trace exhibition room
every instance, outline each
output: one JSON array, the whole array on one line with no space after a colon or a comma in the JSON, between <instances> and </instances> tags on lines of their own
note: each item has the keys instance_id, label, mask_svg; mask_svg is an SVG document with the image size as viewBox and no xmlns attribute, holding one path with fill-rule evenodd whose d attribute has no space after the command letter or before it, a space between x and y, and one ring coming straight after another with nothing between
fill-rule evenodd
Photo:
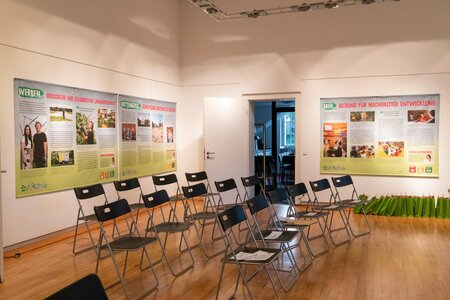
<instances>
[{"instance_id":1,"label":"exhibition room","mask_svg":"<svg viewBox=\"0 0 450 300\"><path fill-rule=\"evenodd\" d=\"M450 299L450 155L450 0L93 0L89 1L23 0L1 0L0 5L0 217L0 299Z\"/></svg>"}]
</instances>

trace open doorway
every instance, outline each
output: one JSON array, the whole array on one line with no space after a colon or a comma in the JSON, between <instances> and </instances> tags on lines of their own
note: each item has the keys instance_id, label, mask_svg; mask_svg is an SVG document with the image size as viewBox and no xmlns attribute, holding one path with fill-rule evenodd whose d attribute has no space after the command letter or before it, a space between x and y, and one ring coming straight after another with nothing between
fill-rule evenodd
<instances>
[{"instance_id":1,"label":"open doorway","mask_svg":"<svg viewBox=\"0 0 450 300\"><path fill-rule=\"evenodd\" d=\"M295 163L295 130L295 98L288 97L254 101L250 104L253 108L254 126L253 130L254 140L254 158L253 160L255 173L262 179L266 190L287 186L295 183L295 172L296 168Z\"/></svg>"}]
</instances>

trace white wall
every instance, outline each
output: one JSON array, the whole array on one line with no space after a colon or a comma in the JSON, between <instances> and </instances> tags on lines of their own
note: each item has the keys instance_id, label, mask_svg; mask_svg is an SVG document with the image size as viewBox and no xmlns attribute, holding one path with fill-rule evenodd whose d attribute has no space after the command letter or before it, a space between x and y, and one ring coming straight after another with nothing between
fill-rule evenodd
<instances>
[{"instance_id":1,"label":"white wall","mask_svg":"<svg viewBox=\"0 0 450 300\"><path fill-rule=\"evenodd\" d=\"M402 0L402 1L318 11L221 22L216 22L190 3L182 2L181 55L181 72L183 105L189 105L191 111L201 112L203 97L215 96L221 97L221 91L236 94L272 93L301 91L301 100L296 104L297 134L297 150L307 156L297 155L296 181L314 180L323 177L319 174L320 126L319 98L325 97L396 95L427 93L441 93L440 132L440 178L434 179L359 176L354 179L362 192L373 194L387 192L446 193L450 180L450 159L447 154L450 144L449 128L450 108L450 2L446 0ZM196 138L184 137L183 143L190 154L201 149L202 135L201 121L197 119L195 123L188 124L190 135ZM201 162L193 160L185 163L192 169ZM195 89L195 93L185 92ZM202 118L198 112L195 117Z\"/></svg>"},{"instance_id":2,"label":"white wall","mask_svg":"<svg viewBox=\"0 0 450 300\"><path fill-rule=\"evenodd\" d=\"M72 190L19 199L15 199L14 138L13 81L15 77L89 89L104 91L168 101L177 101L179 97L179 4L177 0L161 0L153 1L135 0L132 4L119 0L92 0L70 1L46 0L1 0L0 5L0 94L1 110L0 114L2 168L9 172L2 179L4 245L7 246L74 225L77 211L76 199ZM108 196L115 197L114 187L110 184L106 186ZM144 181L144 191L153 191L148 177Z\"/></svg>"}]
</instances>

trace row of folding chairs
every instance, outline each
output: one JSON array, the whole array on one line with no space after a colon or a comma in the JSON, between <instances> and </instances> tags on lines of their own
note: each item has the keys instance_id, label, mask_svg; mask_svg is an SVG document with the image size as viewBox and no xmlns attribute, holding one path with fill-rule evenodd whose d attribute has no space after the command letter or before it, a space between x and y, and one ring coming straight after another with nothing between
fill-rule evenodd
<instances>
[{"instance_id":1,"label":"row of folding chairs","mask_svg":"<svg viewBox=\"0 0 450 300\"><path fill-rule=\"evenodd\" d=\"M241 277L251 297L247 283L254 275L246 277L241 265L257 265L265 269L278 297L274 282L268 269L270 264L283 290L287 291L303 269L297 264L295 256L292 250L304 240L310 259L309 265L312 259L328 251L328 246L325 236L325 231L331 235L334 211L340 212L345 228L349 226L349 215L334 209L338 201L348 203L346 208L356 203L341 199L338 192L332 194L333 203L328 206L331 212L330 222L328 222L329 213L326 208L317 205L317 189L313 188L314 200L306 193L302 193L302 184L298 184L288 189L281 189L251 197L251 188L259 185L261 192L261 183L257 176L241 178L245 191L244 198L241 197L234 179L214 182L218 193L213 192L205 172L186 173L188 185L181 188L175 174L152 177L156 192L144 196L138 178L114 182L119 200L109 203L101 185L74 189L79 203L76 231L77 233L79 221L84 221L92 243L92 248L96 249L97 259L96 273L98 269L101 249L107 249L112 257L118 275L128 297L128 292L123 278L125 273L128 252L143 249L140 265L141 269L151 268L155 279L155 285L147 292L152 292L157 288L158 282L145 246L158 241L162 250L162 258L155 263L165 260L172 274L177 277L193 267L195 262L190 249L199 245L206 257L211 258L224 252L222 272L217 292L218 297L225 263L235 262L240 267L235 292ZM189 252L190 263L177 272L172 267L166 251L168 233L180 233L179 254ZM100 222L100 235L98 245L95 244L87 223L94 218L90 215L85 215L81 201L99 196L104 200L104 204L96 206L94 217ZM220 226L226 249L212 254L208 254L203 244L203 235L205 226L213 223L212 240L217 240L214 234ZM256 246L260 245L264 249L272 249L274 255L263 262L241 260L235 259L240 251L261 251L259 247L247 248L248 243L253 240ZM278 271L285 271L279 265L275 266L275 261L279 261L285 254L290 264L290 272L294 272L294 278L288 285L282 281ZM148 219L145 229L145 235L141 237L137 225L140 209L147 209ZM309 242L321 236L325 241L326 249L318 253L312 251ZM120 272L113 254L116 251L127 251L123 273ZM140 192L138 201L130 205L121 193L136 189ZM200 243L194 246L189 245L186 230L194 228ZM297 212L295 206L295 198L300 196L302 204L305 195L307 208L305 212ZM126 216L127 234L120 234L116 219ZM288 205L286 217L279 217L275 209L278 204ZM256 216L264 210L269 218L266 226L261 226ZM321 234L314 237L309 237L309 230L314 223L319 225ZM104 222L112 222L112 234L108 237ZM203 207L199 209L193 199L197 197L203 197ZM166 190L170 185L174 185L175 194L170 198ZM183 218L177 217L177 206L180 202L183 209ZM227 204L225 193L234 192L231 204ZM155 211L159 211L162 222L156 222ZM252 223L247 220L246 209L251 213ZM232 214L237 214L233 222L227 222ZM244 241L235 237L244 232ZM137 210L136 218L131 214L132 208ZM147 268L142 264L145 257L148 262ZM318 221L320 217L324 218L324 226ZM232 239L240 247L234 249ZM231 230L236 224L239 228L235 232ZM77 235L76 233L73 248L74 254ZM274 244L279 246L276 248L266 248ZM167 205L168 209L162 209L162 205ZM337 179L338 184L344 179ZM165 233L164 239L159 235ZM311 206L311 212L307 211Z\"/></svg>"}]
</instances>

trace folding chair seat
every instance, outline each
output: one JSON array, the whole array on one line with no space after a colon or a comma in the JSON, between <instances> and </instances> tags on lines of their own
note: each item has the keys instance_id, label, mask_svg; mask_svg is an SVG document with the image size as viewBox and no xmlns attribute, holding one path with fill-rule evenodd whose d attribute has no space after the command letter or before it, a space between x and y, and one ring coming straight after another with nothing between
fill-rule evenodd
<instances>
[{"instance_id":1,"label":"folding chair seat","mask_svg":"<svg viewBox=\"0 0 450 300\"><path fill-rule=\"evenodd\" d=\"M96 203L98 205L103 204L107 204L108 200L102 185L100 184L96 184L90 186L74 188L75 193L79 207L78 212L75 229L75 232L72 251L74 255L84 252L92 248L97 255L98 253L89 225L90 222L98 222L93 209ZM80 250L76 250L76 245L78 236L78 232L80 223L84 223L91 242L91 246Z\"/></svg>"},{"instance_id":2,"label":"folding chair seat","mask_svg":"<svg viewBox=\"0 0 450 300\"><path fill-rule=\"evenodd\" d=\"M208 254L203 243L203 236L206 225L213 225L211 240L214 240L214 232L216 228L217 220L217 207L213 198L208 195L208 191L206 187L203 183L199 183L189 186L183 186L182 188L184 196L187 199L184 201L192 201L187 207L186 220L192 220L195 230L199 240L199 245L206 257L213 258L224 251L220 251L213 254ZM203 198L203 209L198 209L194 199L199 197ZM201 228L200 232L197 223ZM208 220L213 222L206 223Z\"/></svg>"},{"instance_id":3,"label":"folding chair seat","mask_svg":"<svg viewBox=\"0 0 450 300\"><path fill-rule=\"evenodd\" d=\"M143 268L142 265L143 260L141 256L140 270L151 268L155 283L142 297L156 290L158 286L158 280L154 270L153 265L147 252L146 247L152 243L158 240L154 237L141 237L137 228L128 203L126 199L119 199L117 201L100 206L95 206L94 208L95 214L100 225L99 252L100 252L104 249L107 249L112 259L114 266L119 278L119 280L108 287L106 289L115 285L120 282L125 292L127 299L130 299L129 291L126 287L124 279L128 260L129 252L137 251L142 249L142 256L145 255L149 263L149 267ZM115 239L108 238L107 228L106 223L113 221L115 225L117 218L123 218L127 226L128 234ZM123 271L119 271L119 266L113 253L122 251L126 252ZM100 253L98 253L95 273L98 274L100 258ZM133 227L136 228L133 232Z\"/></svg>"},{"instance_id":4,"label":"folding chair seat","mask_svg":"<svg viewBox=\"0 0 450 300\"><path fill-rule=\"evenodd\" d=\"M152 178L156 192L157 190L164 189L172 194L169 199L175 203L173 212L170 213L176 213L177 207L178 202L182 202L184 206L185 199L183 195L179 184L177 178L176 174L172 173L167 175L153 175ZM173 220L173 216L169 216L169 220Z\"/></svg>"},{"instance_id":5,"label":"folding chair seat","mask_svg":"<svg viewBox=\"0 0 450 300\"><path fill-rule=\"evenodd\" d=\"M44 299L47 300L78 300L82 299L89 300L107 300L108 298L105 291L101 281L99 277L95 274L90 274L74 282L60 290L49 296Z\"/></svg>"},{"instance_id":6,"label":"folding chair seat","mask_svg":"<svg viewBox=\"0 0 450 300\"><path fill-rule=\"evenodd\" d=\"M181 275L193 267L194 263L194 259L191 252L191 247L189 246L185 231L190 229L190 227L194 225L193 222L180 222L174 211L175 210L170 200L168 193L163 189L147 195L143 195L143 200L147 209L148 217L146 228L146 236L153 235L158 241L162 250L162 259L164 259L169 268L170 272L176 277ZM186 251L181 251L181 245L183 241L190 256L191 263L183 268L179 272L175 272L167 255L166 249L168 236L171 233L180 233L180 255ZM169 218L165 212L168 209L161 207L166 203L169 210ZM163 242L159 234L165 234ZM158 219L162 219L162 222L157 223Z\"/></svg>"},{"instance_id":7,"label":"folding chair seat","mask_svg":"<svg viewBox=\"0 0 450 300\"><path fill-rule=\"evenodd\" d=\"M298 272L302 270L297 264L295 257L290 246L298 236L301 238L300 232L296 230L274 229L270 229L270 224L269 223L265 226L259 225L263 222L258 221L258 214L265 213L272 219L274 224L279 224L279 221L276 216L270 210L268 199L262 194L260 194L250 199L245 202L248 207L253 220L252 232L257 242L262 242L265 248L266 246L278 243L279 247L288 258L292 268L289 272L294 272L294 278L288 286L285 286L284 282L280 280L280 283L284 291L288 291L298 277Z\"/></svg>"},{"instance_id":8,"label":"folding chair seat","mask_svg":"<svg viewBox=\"0 0 450 300\"><path fill-rule=\"evenodd\" d=\"M348 207L348 212L346 216L350 231L354 237L357 237L371 233L371 228L366 214L365 207L368 202L360 199L352 179L350 175L346 175L339 177L332 177L332 181L336 191L335 198L338 203L344 206ZM368 229L366 231L359 233L354 233L350 222L351 212L356 206L360 206Z\"/></svg>"},{"instance_id":9,"label":"folding chair seat","mask_svg":"<svg viewBox=\"0 0 450 300\"><path fill-rule=\"evenodd\" d=\"M303 240L309 257L309 260L302 269L302 270L311 265L313 258L319 255L313 252L306 233L305 234L305 230L310 230L310 226L318 223L318 220L312 220L298 219L292 216L292 211L294 211L291 198L285 188L278 188L272 191L268 191L268 197L272 213L275 217L272 219L276 222L272 225L277 228L285 230L288 229L294 229L300 231L301 238L298 243L289 247L294 248L300 246L300 241ZM285 216L280 216L281 213L278 213L276 206L281 204L286 210ZM289 203L289 205L286 209L286 203Z\"/></svg>"},{"instance_id":10,"label":"folding chair seat","mask_svg":"<svg viewBox=\"0 0 450 300\"><path fill-rule=\"evenodd\" d=\"M131 210L136 210L136 218L135 222L138 223L139 217L139 213L141 209L146 208L142 200L142 189L139 182L138 178L132 178L126 180L118 181L114 181L115 189L117 193L118 199L126 199L129 201L129 205ZM132 202L128 199L133 198L137 199L137 201Z\"/></svg>"},{"instance_id":11,"label":"folding chair seat","mask_svg":"<svg viewBox=\"0 0 450 300\"><path fill-rule=\"evenodd\" d=\"M314 195L313 205L315 210L327 212L329 213L326 218L325 226L329 233L329 236L333 244L336 246L349 242L351 238L348 226L348 221L346 218L345 211L346 207L337 203L334 193L329 183L328 179L325 178L320 180L314 181L310 181L310 185ZM340 242L336 242L333 236L333 232L337 232L343 230L345 230L348 239L344 239ZM343 225L340 227L333 228L333 221L335 212L338 212L341 219ZM319 193L322 197L322 201L319 200ZM328 196L328 201L324 201L323 198L327 199Z\"/></svg>"},{"instance_id":12,"label":"folding chair seat","mask_svg":"<svg viewBox=\"0 0 450 300\"><path fill-rule=\"evenodd\" d=\"M327 232L326 219L329 213L325 211L319 211L315 210L312 201L305 184L302 182L291 186L287 186L287 191L292 201L290 202L294 205L292 209L293 213L288 214L288 218L303 219L317 220L317 224L320 230L320 233L312 236L309 229L307 235L309 241L311 241L322 237L325 241L325 249L318 253L312 253L315 258L329 251L328 242L325 233ZM306 210L298 210L297 207L301 206L306 204ZM321 222L321 221L323 222L323 227ZM297 204L297 200L299 200Z\"/></svg>"},{"instance_id":13,"label":"folding chair seat","mask_svg":"<svg viewBox=\"0 0 450 300\"><path fill-rule=\"evenodd\" d=\"M250 299L254 299L253 295L248 284L250 280L256 276L257 272L263 269L267 275L276 295L276 299L280 299L274 280L269 269L270 265L278 278L280 278L274 263L279 258L282 253L281 249L262 247L258 247L256 240L250 228L250 226L243 208L240 204L218 213L218 218L224 241L226 245L226 249L225 254L221 261L222 265L215 299L219 299L220 290L222 283L223 275L226 264L235 264L238 269L238 274L233 294L227 299L233 299L237 291L241 277L244 285L249 295ZM250 241L246 245L238 246L239 242L231 237L235 237L230 233L234 227L238 226L243 223L251 234L249 235ZM247 267L256 266L257 270L249 276L246 276ZM255 246L253 247L247 246L250 242Z\"/></svg>"}]
</instances>

